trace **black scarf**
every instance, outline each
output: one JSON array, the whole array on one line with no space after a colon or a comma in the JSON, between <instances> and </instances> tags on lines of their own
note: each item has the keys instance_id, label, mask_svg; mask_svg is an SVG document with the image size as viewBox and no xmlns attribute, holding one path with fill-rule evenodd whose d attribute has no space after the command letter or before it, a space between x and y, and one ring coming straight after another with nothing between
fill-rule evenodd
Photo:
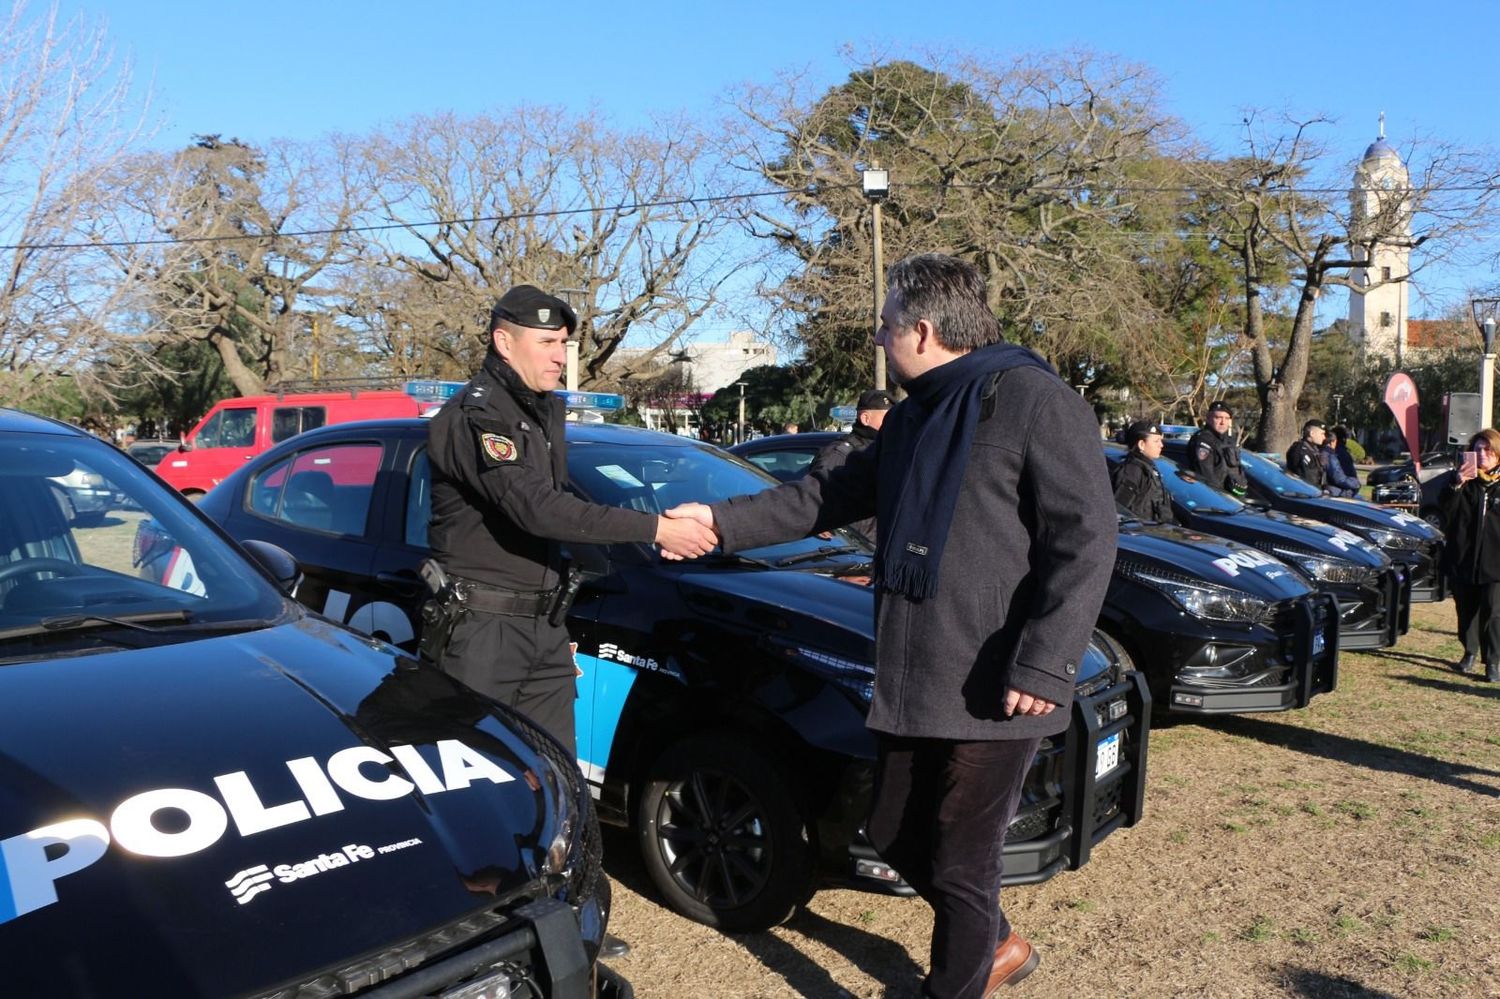
<instances>
[{"instance_id":1,"label":"black scarf","mask_svg":"<svg viewBox=\"0 0 1500 999\"><path fill-rule=\"evenodd\" d=\"M882 528L883 547L874 573L876 586L922 600L937 593L939 568L986 390L996 374L1015 367L1034 366L1052 372L1052 368L1032 351L1006 342L979 348L932 369L905 385L909 398L904 405L917 407L915 438L897 459L909 462L901 474L900 487L891 501L883 488L878 515Z\"/></svg>"}]
</instances>

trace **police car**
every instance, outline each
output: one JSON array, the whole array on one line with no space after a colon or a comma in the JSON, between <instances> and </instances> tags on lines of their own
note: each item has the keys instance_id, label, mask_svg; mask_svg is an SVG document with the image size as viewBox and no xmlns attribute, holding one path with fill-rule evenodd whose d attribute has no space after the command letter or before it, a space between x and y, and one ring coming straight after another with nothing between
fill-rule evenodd
<instances>
[{"instance_id":1,"label":"police car","mask_svg":"<svg viewBox=\"0 0 1500 999\"><path fill-rule=\"evenodd\" d=\"M873 593L866 584L873 552L862 537L843 531L740 553L669 563L647 545L574 546L574 560L590 570L568 617L579 672L576 717L579 765L598 796L602 818L633 828L646 870L665 902L691 919L734 931L761 929L783 920L822 883L901 893L910 891L863 837L876 746L864 723L873 685ZM306 575L297 597L323 614L408 648L415 647L423 591L416 572L426 556L430 497L426 423L413 419L347 424L310 431L253 460L209 494L199 508L241 541L269 541L293 552ZM1117 648L1102 638L1080 666L1076 702L1068 735L1044 741L1004 847L1007 883L1034 883L1082 863L1107 835L1141 816L1150 695ZM589 500L656 513L686 500L709 501L767 489L775 480L709 444L623 426L568 425L571 488Z\"/></svg>"},{"instance_id":2,"label":"police car","mask_svg":"<svg viewBox=\"0 0 1500 999\"><path fill-rule=\"evenodd\" d=\"M295 565L285 552L261 543L238 548L149 471L112 447L63 424L0 409L0 992L8 996L326 996L511 995L587 996L596 992L594 958L605 928L609 902L591 799L561 747L534 727L386 644L313 615L284 592L295 583ZM69 523L55 501L51 480L81 472L126 496L140 512L120 512L89 528ZM143 571L135 527L149 521L156 567ZM609 994L628 994L628 984L605 974Z\"/></svg>"},{"instance_id":3,"label":"police car","mask_svg":"<svg viewBox=\"0 0 1500 999\"><path fill-rule=\"evenodd\" d=\"M1280 711L1305 707L1314 696L1333 690L1337 685L1338 609L1332 598L1316 593L1303 576L1280 560L1249 546L1183 528L1144 524L1129 518L1122 519L1114 572L1100 612L1099 626L1120 644L1149 684L1157 713L1202 715ZM729 449L784 482L802 477L820 449L844 437L830 431L756 439Z\"/></svg>"}]
</instances>

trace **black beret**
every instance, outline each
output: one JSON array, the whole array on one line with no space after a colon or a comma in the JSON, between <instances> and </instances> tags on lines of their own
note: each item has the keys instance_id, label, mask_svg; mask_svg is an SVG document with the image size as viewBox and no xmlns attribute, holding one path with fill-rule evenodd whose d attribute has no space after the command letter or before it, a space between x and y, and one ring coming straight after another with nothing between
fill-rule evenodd
<instances>
[{"instance_id":1,"label":"black beret","mask_svg":"<svg viewBox=\"0 0 1500 999\"><path fill-rule=\"evenodd\" d=\"M1229 405L1222 401L1218 401L1209 406L1207 413L1211 415L1215 412L1223 412L1233 418L1233 411Z\"/></svg>"},{"instance_id":2,"label":"black beret","mask_svg":"<svg viewBox=\"0 0 1500 999\"><path fill-rule=\"evenodd\" d=\"M856 411L869 411L888 410L894 406L895 400L889 392L879 389L871 389L861 394L857 400Z\"/></svg>"},{"instance_id":3,"label":"black beret","mask_svg":"<svg viewBox=\"0 0 1500 999\"><path fill-rule=\"evenodd\" d=\"M1310 419L1304 423L1302 430L1304 434L1311 429L1326 429L1326 425L1323 420L1315 419Z\"/></svg>"},{"instance_id":4,"label":"black beret","mask_svg":"<svg viewBox=\"0 0 1500 999\"><path fill-rule=\"evenodd\" d=\"M1126 442L1132 444L1150 435L1161 435L1162 431L1159 424L1148 420L1132 422L1126 430Z\"/></svg>"},{"instance_id":5,"label":"black beret","mask_svg":"<svg viewBox=\"0 0 1500 999\"><path fill-rule=\"evenodd\" d=\"M561 299L543 292L534 286L524 284L512 288L495 303L490 315L489 331L493 331L501 320L507 320L525 328L554 330L566 328L570 335L577 330L577 317L573 309Z\"/></svg>"}]
</instances>

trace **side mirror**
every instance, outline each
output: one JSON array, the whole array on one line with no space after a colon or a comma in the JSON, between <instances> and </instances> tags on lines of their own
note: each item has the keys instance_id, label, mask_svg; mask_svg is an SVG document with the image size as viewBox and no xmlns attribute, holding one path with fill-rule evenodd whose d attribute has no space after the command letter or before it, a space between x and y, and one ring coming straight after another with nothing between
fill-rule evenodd
<instances>
[{"instance_id":1,"label":"side mirror","mask_svg":"<svg viewBox=\"0 0 1500 999\"><path fill-rule=\"evenodd\" d=\"M613 570L607 546L583 543L568 546L567 554L574 566L580 570L586 580L592 581L610 574Z\"/></svg>"},{"instance_id":2,"label":"side mirror","mask_svg":"<svg viewBox=\"0 0 1500 999\"><path fill-rule=\"evenodd\" d=\"M183 453L191 450L193 446L192 440L184 440L179 442L176 451L180 453Z\"/></svg>"},{"instance_id":3,"label":"side mirror","mask_svg":"<svg viewBox=\"0 0 1500 999\"><path fill-rule=\"evenodd\" d=\"M301 573L294 558L287 551L273 544L256 540L249 540L242 543L242 547L251 558L273 578L279 588L289 596L294 596L301 580Z\"/></svg>"}]
</instances>

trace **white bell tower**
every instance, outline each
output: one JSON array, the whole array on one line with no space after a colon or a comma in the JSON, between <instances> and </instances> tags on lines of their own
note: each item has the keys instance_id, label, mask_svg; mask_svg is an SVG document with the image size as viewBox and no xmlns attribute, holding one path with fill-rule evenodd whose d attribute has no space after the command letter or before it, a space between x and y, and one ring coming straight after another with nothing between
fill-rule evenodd
<instances>
[{"instance_id":1,"label":"white bell tower","mask_svg":"<svg viewBox=\"0 0 1500 999\"><path fill-rule=\"evenodd\" d=\"M1410 290L1407 279L1410 265L1410 177L1397 151L1386 142L1384 112L1380 114L1380 136L1369 146L1356 169L1351 197L1350 233L1353 256L1364 264L1350 273L1357 286L1350 294L1348 325L1364 356L1386 356L1401 365L1406 355ZM1371 233L1379 235L1371 242Z\"/></svg>"}]
</instances>

